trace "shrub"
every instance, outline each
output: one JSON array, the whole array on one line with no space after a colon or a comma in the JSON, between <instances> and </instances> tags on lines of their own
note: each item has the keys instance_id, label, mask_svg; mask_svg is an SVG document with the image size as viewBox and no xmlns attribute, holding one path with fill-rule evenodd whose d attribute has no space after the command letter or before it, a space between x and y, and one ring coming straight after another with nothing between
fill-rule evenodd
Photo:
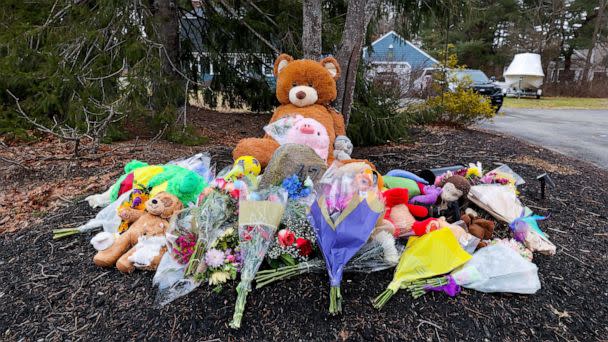
<instances>
[{"instance_id":1,"label":"shrub","mask_svg":"<svg viewBox=\"0 0 608 342\"><path fill-rule=\"evenodd\" d=\"M205 144L210 140L205 136L202 135L193 127L189 125L185 127L172 126L166 134L166 140L183 145L190 146L196 146Z\"/></svg>"},{"instance_id":2,"label":"shrub","mask_svg":"<svg viewBox=\"0 0 608 342\"><path fill-rule=\"evenodd\" d=\"M425 103L418 104L410 107L407 112L410 120L417 124L427 124L436 123L464 127L485 119L489 119L495 116L495 108L491 105L491 101L483 96L475 92L471 87L472 80L468 78L461 79L450 73L443 72L438 75L439 78L433 83L431 93L438 94L427 99ZM439 53L441 60L445 61L446 69L457 69L467 67L463 65L458 66L458 59L456 54L454 45L449 44L447 51L443 51ZM450 90L448 85L452 85Z\"/></svg>"},{"instance_id":3,"label":"shrub","mask_svg":"<svg viewBox=\"0 0 608 342\"><path fill-rule=\"evenodd\" d=\"M464 127L485 119L489 119L495 116L495 109L491 104L489 100L469 88L458 86L455 91L445 92L442 94L428 99L425 103L414 106L410 114L411 120L419 124L438 123Z\"/></svg>"}]
</instances>

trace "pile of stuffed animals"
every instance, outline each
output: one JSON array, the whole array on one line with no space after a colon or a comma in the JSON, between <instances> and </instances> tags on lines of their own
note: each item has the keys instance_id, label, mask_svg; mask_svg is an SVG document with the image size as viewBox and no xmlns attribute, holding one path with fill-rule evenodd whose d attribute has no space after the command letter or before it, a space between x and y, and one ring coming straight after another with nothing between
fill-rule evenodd
<instances>
[{"instance_id":1,"label":"pile of stuffed animals","mask_svg":"<svg viewBox=\"0 0 608 342\"><path fill-rule=\"evenodd\" d=\"M336 97L336 81L340 75L340 64L330 56L319 61L297 60L283 53L274 63L274 73L277 79L276 96L280 103L265 130L266 134L263 138L247 138L239 142L233 151L234 167L226 176L227 182L242 178L255 179L269 163L275 151L283 144L292 143L309 146L328 166L335 160L341 161L344 168L359 170L361 190L370 184L377 184L384 193L385 212L377 223L373 237L385 232L396 238L419 235L448 226L463 245L475 239L477 248L483 248L493 235L494 222L480 217L472 210L462 213L471 185L465 177L453 175L434 185L414 174L404 170L392 170L382 177L368 160L351 160L352 144L346 135L344 117L329 105ZM104 193L87 198L91 206L106 206L128 192L128 199L117 210L122 223L117 232L101 232L90 241L98 251L94 258L95 264L104 267L116 266L121 272L130 272L136 269L155 269L166 248L164 236L171 216L183 208L195 204L210 180L179 164L151 165L135 160L125 166L124 173L113 186ZM369 177L376 177L371 183Z\"/></svg>"}]
</instances>

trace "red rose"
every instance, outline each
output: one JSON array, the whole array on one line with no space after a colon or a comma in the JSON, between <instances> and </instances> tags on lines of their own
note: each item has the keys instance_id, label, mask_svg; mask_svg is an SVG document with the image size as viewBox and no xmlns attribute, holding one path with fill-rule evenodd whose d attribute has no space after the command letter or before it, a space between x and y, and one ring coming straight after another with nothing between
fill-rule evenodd
<instances>
[{"instance_id":1,"label":"red rose","mask_svg":"<svg viewBox=\"0 0 608 342\"><path fill-rule=\"evenodd\" d=\"M283 229L278 232L278 238L279 244L283 247L292 246L295 241L295 234L291 231L288 229Z\"/></svg>"},{"instance_id":2,"label":"red rose","mask_svg":"<svg viewBox=\"0 0 608 342\"><path fill-rule=\"evenodd\" d=\"M238 200L240 196L240 190L236 189L231 191L229 192L231 193L229 193L231 197Z\"/></svg>"},{"instance_id":3,"label":"red rose","mask_svg":"<svg viewBox=\"0 0 608 342\"><path fill-rule=\"evenodd\" d=\"M311 254L312 252L312 246L310 241L304 238L298 238L296 241L296 245L299 250L299 254L303 256L307 256Z\"/></svg>"}]
</instances>

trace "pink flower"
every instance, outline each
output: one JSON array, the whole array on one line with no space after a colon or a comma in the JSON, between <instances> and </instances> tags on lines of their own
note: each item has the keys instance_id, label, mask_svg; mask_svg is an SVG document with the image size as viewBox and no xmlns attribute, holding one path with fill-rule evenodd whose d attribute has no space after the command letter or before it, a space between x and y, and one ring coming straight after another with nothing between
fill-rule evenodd
<instances>
[{"instance_id":1,"label":"pink flower","mask_svg":"<svg viewBox=\"0 0 608 342\"><path fill-rule=\"evenodd\" d=\"M260 227L259 232L260 234L264 240L268 240L270 239L270 235L269 234L265 229L261 228Z\"/></svg>"},{"instance_id":2,"label":"pink flower","mask_svg":"<svg viewBox=\"0 0 608 342\"><path fill-rule=\"evenodd\" d=\"M295 241L295 234L291 231L288 229L283 229L278 232L278 238L279 244L283 247L292 246Z\"/></svg>"}]
</instances>

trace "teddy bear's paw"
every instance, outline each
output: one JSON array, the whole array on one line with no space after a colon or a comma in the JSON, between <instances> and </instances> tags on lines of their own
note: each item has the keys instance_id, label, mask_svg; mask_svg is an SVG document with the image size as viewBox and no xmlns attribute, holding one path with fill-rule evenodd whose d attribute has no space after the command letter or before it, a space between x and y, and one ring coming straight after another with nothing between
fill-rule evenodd
<instances>
[{"instance_id":1,"label":"teddy bear's paw","mask_svg":"<svg viewBox=\"0 0 608 342\"><path fill-rule=\"evenodd\" d=\"M144 268L148 267L152 263L153 259L161 253L161 250L166 243L166 239L164 235L162 236L143 236L139 238L138 243L134 246L135 252L128 257L128 260L134 264L138 268Z\"/></svg>"},{"instance_id":2,"label":"teddy bear's paw","mask_svg":"<svg viewBox=\"0 0 608 342\"><path fill-rule=\"evenodd\" d=\"M108 249L113 244L115 240L115 236L113 233L107 232L100 232L93 237L90 242L97 251L100 251Z\"/></svg>"},{"instance_id":3,"label":"teddy bear's paw","mask_svg":"<svg viewBox=\"0 0 608 342\"><path fill-rule=\"evenodd\" d=\"M474 218L478 217L479 215L474 209L470 208L466 208L465 210L465 214L468 215L472 216Z\"/></svg>"},{"instance_id":4,"label":"teddy bear's paw","mask_svg":"<svg viewBox=\"0 0 608 342\"><path fill-rule=\"evenodd\" d=\"M346 136L341 135L336 137L334 144L334 157L338 160L351 160L350 154L351 156L353 149L353 145L350 139Z\"/></svg>"}]
</instances>

